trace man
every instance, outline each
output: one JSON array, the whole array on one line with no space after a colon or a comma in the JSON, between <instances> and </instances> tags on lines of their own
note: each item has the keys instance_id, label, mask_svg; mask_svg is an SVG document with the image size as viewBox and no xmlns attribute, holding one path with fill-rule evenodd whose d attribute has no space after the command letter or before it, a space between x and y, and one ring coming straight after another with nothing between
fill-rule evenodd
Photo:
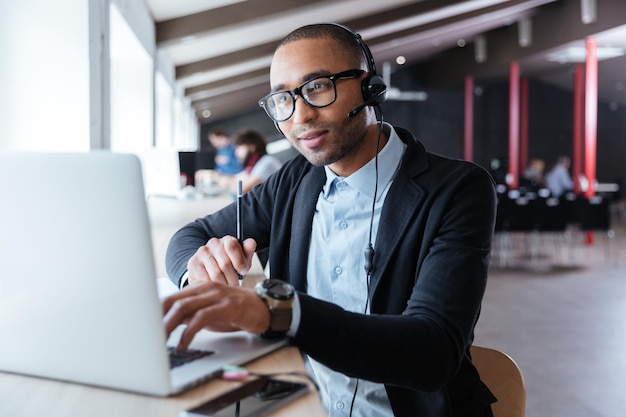
<instances>
[{"instance_id":1,"label":"man","mask_svg":"<svg viewBox=\"0 0 626 417\"><path fill-rule=\"evenodd\" d=\"M288 35L275 51L270 72L271 93L259 102L301 155L286 163L279 171L242 198L245 238L242 247L234 237L236 209L233 205L184 227L173 237L167 255L169 275L184 289L164 300L164 321L167 333L183 322L188 325L179 345L184 349L200 328L224 331L241 329L254 333L286 333L308 358L329 415L380 416L490 416L493 397L480 380L468 353L485 288L495 213L495 190L490 175L476 165L431 154L405 130L377 123L373 106L382 92L369 51L358 35L339 25L325 24L301 27ZM237 286L238 275L247 273L254 250L269 248L270 281L282 292L267 296L265 287L255 291ZM289 288L276 283L275 278L289 282L297 291L290 308L276 307L276 299L288 299Z\"/></svg>"}]
</instances>

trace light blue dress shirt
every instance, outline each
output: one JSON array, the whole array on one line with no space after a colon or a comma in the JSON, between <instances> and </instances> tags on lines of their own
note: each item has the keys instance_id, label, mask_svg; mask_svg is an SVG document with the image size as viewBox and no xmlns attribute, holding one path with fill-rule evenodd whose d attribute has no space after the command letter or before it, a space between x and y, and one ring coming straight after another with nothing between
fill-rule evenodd
<instances>
[{"instance_id":1,"label":"light blue dress shirt","mask_svg":"<svg viewBox=\"0 0 626 417\"><path fill-rule=\"evenodd\" d=\"M338 177L326 166L327 180L318 199L312 227L312 233L307 274L307 291L311 296L334 303L349 311L361 313L370 313L367 301L368 285L364 264L364 251L368 244L375 182L375 160L373 159L347 178ZM345 416L349 414L357 380L335 371L309 358L309 365L320 387L321 398L330 417ZM384 200L402 159L406 147L389 124L384 126L391 131L389 140L378 156L378 192L376 198L372 228L372 246L374 244ZM352 416L393 416L384 385L363 380L359 380Z\"/></svg>"}]
</instances>

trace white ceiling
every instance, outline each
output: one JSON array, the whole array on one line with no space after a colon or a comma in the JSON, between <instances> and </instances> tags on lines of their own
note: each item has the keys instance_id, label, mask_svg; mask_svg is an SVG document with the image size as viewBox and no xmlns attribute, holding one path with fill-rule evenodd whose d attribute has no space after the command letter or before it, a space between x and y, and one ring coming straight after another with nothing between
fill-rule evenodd
<instances>
[{"instance_id":1,"label":"white ceiling","mask_svg":"<svg viewBox=\"0 0 626 417\"><path fill-rule=\"evenodd\" d=\"M522 73L569 88L571 83L572 64L551 63L546 60L546 53L574 44L584 45L585 36L593 36L599 46L610 45L626 49L626 0L616 0L420 0L184 0L145 0L156 22L157 45L176 66L176 77L195 107L201 122L203 110L210 110L214 120L232 116L255 109L257 100L269 90L269 66L275 45L290 31L305 24L328 21L345 24L360 33L371 49L380 71L382 62L394 62L398 54L406 57L407 65L424 63L433 75L429 78L438 83L460 83L466 73L474 75L477 80L487 77L505 77L509 61L519 61ZM601 82L599 95L602 99L626 104L626 57L601 62L598 67ZM473 41L480 35L485 37L487 46L487 60L483 64L475 61ZM519 46L519 20L529 19L531 23L531 45L524 47ZM581 4L596 4L596 21L583 25ZM457 46L460 40L466 43L463 48Z\"/></svg>"}]
</instances>

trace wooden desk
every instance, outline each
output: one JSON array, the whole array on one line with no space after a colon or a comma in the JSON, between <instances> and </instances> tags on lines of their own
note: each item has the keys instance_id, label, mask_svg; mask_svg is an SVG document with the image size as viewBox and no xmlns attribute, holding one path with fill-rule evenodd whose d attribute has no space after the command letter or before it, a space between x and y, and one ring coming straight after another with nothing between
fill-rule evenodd
<instances>
[{"instance_id":1,"label":"wooden desk","mask_svg":"<svg viewBox=\"0 0 626 417\"><path fill-rule=\"evenodd\" d=\"M218 380L212 380L191 390L173 397L163 398L99 388L0 372L0 416L24 417L178 417L181 411L191 408L234 388L241 383ZM304 371L304 365L298 349L294 347L286 347L246 365L249 370L261 373L270 373L294 371ZM302 417L316 417L325 415L317 394L309 381L303 378L311 387L311 391L304 396L287 405L271 415L277 417L295 416Z\"/></svg>"}]
</instances>

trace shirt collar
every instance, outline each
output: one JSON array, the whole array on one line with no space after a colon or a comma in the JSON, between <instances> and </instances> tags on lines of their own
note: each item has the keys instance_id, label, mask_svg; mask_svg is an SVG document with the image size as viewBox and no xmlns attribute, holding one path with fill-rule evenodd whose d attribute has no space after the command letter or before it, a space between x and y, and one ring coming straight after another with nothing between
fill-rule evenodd
<instances>
[{"instance_id":1,"label":"shirt collar","mask_svg":"<svg viewBox=\"0 0 626 417\"><path fill-rule=\"evenodd\" d=\"M378 190L382 191L394 177L402 159L406 146L399 137L393 127L389 123L384 123L384 130L389 132L389 139L383 148L378 154ZM327 166L324 167L326 174L326 181L322 193L324 197L328 197L331 189L331 183L336 179L345 181L355 190L369 198L373 198L374 192L374 179L376 175L375 156L366 164L348 177L339 177ZM380 191L377 196L377 201L384 194Z\"/></svg>"}]
</instances>

